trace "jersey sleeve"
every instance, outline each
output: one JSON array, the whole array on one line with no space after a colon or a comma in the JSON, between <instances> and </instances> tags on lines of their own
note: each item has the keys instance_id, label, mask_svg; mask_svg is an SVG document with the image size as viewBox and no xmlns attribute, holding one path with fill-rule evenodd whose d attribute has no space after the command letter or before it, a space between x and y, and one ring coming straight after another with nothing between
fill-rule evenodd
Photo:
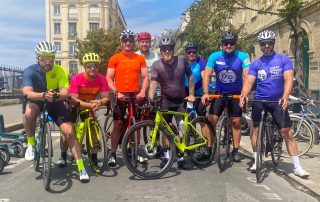
<instances>
[{"instance_id":1,"label":"jersey sleeve","mask_svg":"<svg viewBox=\"0 0 320 202\"><path fill-rule=\"evenodd\" d=\"M283 59L283 69L284 71L293 70L293 65L289 57L284 55L282 61Z\"/></svg>"},{"instance_id":2,"label":"jersey sleeve","mask_svg":"<svg viewBox=\"0 0 320 202\"><path fill-rule=\"evenodd\" d=\"M201 72L202 71L204 71L206 67L206 62L203 58L199 58L199 63Z\"/></svg>"},{"instance_id":3,"label":"jersey sleeve","mask_svg":"<svg viewBox=\"0 0 320 202\"><path fill-rule=\"evenodd\" d=\"M140 60L140 68L147 68L146 60L144 56L139 55L140 57L139 56Z\"/></svg>"},{"instance_id":4,"label":"jersey sleeve","mask_svg":"<svg viewBox=\"0 0 320 202\"><path fill-rule=\"evenodd\" d=\"M59 88L69 88L69 83L68 74L65 68L62 67L61 76L59 80Z\"/></svg>"},{"instance_id":5,"label":"jersey sleeve","mask_svg":"<svg viewBox=\"0 0 320 202\"><path fill-rule=\"evenodd\" d=\"M108 68L110 68L115 69L116 67L116 56L115 55L111 57L108 63L107 69Z\"/></svg>"},{"instance_id":6,"label":"jersey sleeve","mask_svg":"<svg viewBox=\"0 0 320 202\"><path fill-rule=\"evenodd\" d=\"M69 94L79 94L79 90L78 85L80 83L78 79L79 77L80 76L76 75L72 77L70 84Z\"/></svg>"},{"instance_id":7,"label":"jersey sleeve","mask_svg":"<svg viewBox=\"0 0 320 202\"><path fill-rule=\"evenodd\" d=\"M30 69L25 69L23 73L23 79L22 83L23 87L30 86L28 87L33 87L32 71L28 70Z\"/></svg>"},{"instance_id":8,"label":"jersey sleeve","mask_svg":"<svg viewBox=\"0 0 320 202\"><path fill-rule=\"evenodd\" d=\"M158 74L157 67L158 61L156 61L152 64L151 71L151 80L159 81L158 80Z\"/></svg>"},{"instance_id":9,"label":"jersey sleeve","mask_svg":"<svg viewBox=\"0 0 320 202\"><path fill-rule=\"evenodd\" d=\"M257 62L253 62L250 66L249 68L248 75L251 75L257 77Z\"/></svg>"},{"instance_id":10,"label":"jersey sleeve","mask_svg":"<svg viewBox=\"0 0 320 202\"><path fill-rule=\"evenodd\" d=\"M244 69L249 68L251 63L250 60L249 55L247 53L241 52L241 54L239 55L242 62L242 68Z\"/></svg>"},{"instance_id":11,"label":"jersey sleeve","mask_svg":"<svg viewBox=\"0 0 320 202\"><path fill-rule=\"evenodd\" d=\"M218 57L219 57L223 54L222 51L218 51L220 52L215 52L210 55L208 60L206 64L206 67L212 69L214 69L215 65L215 63Z\"/></svg>"}]
</instances>

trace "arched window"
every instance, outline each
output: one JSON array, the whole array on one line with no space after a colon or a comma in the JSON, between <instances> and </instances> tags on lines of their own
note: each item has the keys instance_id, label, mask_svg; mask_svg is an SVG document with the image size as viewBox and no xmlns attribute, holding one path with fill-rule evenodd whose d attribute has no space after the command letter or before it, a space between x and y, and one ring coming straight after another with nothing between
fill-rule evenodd
<instances>
[{"instance_id":1,"label":"arched window","mask_svg":"<svg viewBox=\"0 0 320 202\"><path fill-rule=\"evenodd\" d=\"M89 8L89 18L92 19L99 19L100 17L100 9L98 5L94 4L92 5L90 5Z\"/></svg>"},{"instance_id":2,"label":"arched window","mask_svg":"<svg viewBox=\"0 0 320 202\"><path fill-rule=\"evenodd\" d=\"M77 7L74 5L69 5L68 10L68 15L69 19L77 19Z\"/></svg>"}]
</instances>

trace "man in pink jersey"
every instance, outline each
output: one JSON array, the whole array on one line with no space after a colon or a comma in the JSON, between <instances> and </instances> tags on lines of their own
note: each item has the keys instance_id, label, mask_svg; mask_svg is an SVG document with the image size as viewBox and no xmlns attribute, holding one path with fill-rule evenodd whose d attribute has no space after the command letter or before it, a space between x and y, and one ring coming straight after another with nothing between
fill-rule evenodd
<instances>
[{"instance_id":1,"label":"man in pink jersey","mask_svg":"<svg viewBox=\"0 0 320 202\"><path fill-rule=\"evenodd\" d=\"M98 72L99 68L101 64L101 59L98 54L94 53L87 53L83 56L82 63L85 71L78 74L74 76L71 80L69 93L74 101L79 103L81 108L85 108L92 109L93 112L98 111L101 105L106 105L109 99L109 93L107 81L105 77ZM59 167L64 167L66 164L66 160L67 146L64 141L60 141L61 157L57 163ZM96 166L101 167L103 162L98 162L96 153L92 153L92 159L95 160ZM95 99L100 92L101 99ZM72 114L75 116L73 122L75 122L77 117L76 116L78 114Z\"/></svg>"}]
</instances>

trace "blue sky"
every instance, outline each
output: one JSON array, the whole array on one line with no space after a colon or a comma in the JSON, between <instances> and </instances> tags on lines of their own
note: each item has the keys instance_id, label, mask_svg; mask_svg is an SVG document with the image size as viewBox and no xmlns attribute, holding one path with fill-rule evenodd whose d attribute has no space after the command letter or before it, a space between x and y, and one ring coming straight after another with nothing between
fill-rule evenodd
<instances>
[{"instance_id":1,"label":"blue sky","mask_svg":"<svg viewBox=\"0 0 320 202\"><path fill-rule=\"evenodd\" d=\"M34 47L38 42L45 39L45 0L0 0L0 6L1 10L0 15L0 64L22 67L24 68L35 62ZM179 28L181 15L187 7L189 5L194 1L192 0L119 0L119 3L127 23L127 27L135 32L146 31L159 35L163 29L175 29Z\"/></svg>"}]
</instances>

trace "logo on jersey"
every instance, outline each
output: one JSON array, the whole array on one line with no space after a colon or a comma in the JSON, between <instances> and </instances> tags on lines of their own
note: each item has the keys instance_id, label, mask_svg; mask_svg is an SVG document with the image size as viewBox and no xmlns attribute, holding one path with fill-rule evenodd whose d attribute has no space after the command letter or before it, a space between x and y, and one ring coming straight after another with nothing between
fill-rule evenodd
<instances>
[{"instance_id":1,"label":"logo on jersey","mask_svg":"<svg viewBox=\"0 0 320 202\"><path fill-rule=\"evenodd\" d=\"M220 71L218 75L219 79L222 83L233 83L235 82L237 77L234 71L232 70L224 70Z\"/></svg>"},{"instance_id":2,"label":"logo on jersey","mask_svg":"<svg viewBox=\"0 0 320 202\"><path fill-rule=\"evenodd\" d=\"M51 74L51 79L55 79L56 78L56 74Z\"/></svg>"},{"instance_id":3,"label":"logo on jersey","mask_svg":"<svg viewBox=\"0 0 320 202\"><path fill-rule=\"evenodd\" d=\"M259 71L258 69L258 74L257 78L261 81L263 81L267 79L267 74L265 70L264 69L260 69Z\"/></svg>"},{"instance_id":4,"label":"logo on jersey","mask_svg":"<svg viewBox=\"0 0 320 202\"><path fill-rule=\"evenodd\" d=\"M218 65L225 65L225 62L223 61L216 61L215 63Z\"/></svg>"},{"instance_id":5,"label":"logo on jersey","mask_svg":"<svg viewBox=\"0 0 320 202\"><path fill-rule=\"evenodd\" d=\"M247 57L244 61L244 63L246 66L251 64L249 57L248 59Z\"/></svg>"}]
</instances>

